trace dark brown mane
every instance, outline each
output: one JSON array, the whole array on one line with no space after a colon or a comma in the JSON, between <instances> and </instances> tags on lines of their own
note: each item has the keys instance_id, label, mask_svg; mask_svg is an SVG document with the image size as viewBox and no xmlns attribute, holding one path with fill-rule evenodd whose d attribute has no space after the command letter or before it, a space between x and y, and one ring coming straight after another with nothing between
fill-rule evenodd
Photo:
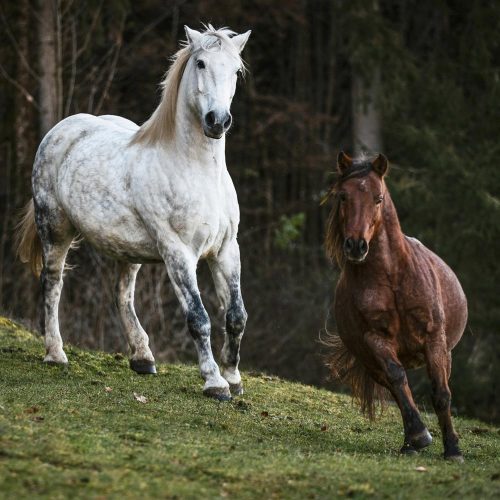
<instances>
[{"instance_id":1,"label":"dark brown mane","mask_svg":"<svg viewBox=\"0 0 500 500\"><path fill-rule=\"evenodd\" d=\"M339 211L340 205L340 201L337 195L337 184L332 187L331 196L333 196L333 205L327 220L327 229L325 239L325 248L328 258L342 268L344 263L342 231L341 233Z\"/></svg>"}]
</instances>

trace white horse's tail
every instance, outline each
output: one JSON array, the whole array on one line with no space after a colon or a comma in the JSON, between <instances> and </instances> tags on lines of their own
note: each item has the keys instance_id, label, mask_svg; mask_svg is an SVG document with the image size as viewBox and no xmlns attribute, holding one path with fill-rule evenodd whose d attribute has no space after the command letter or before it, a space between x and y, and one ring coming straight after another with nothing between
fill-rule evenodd
<instances>
[{"instance_id":1,"label":"white horse's tail","mask_svg":"<svg viewBox=\"0 0 500 500\"><path fill-rule=\"evenodd\" d=\"M36 229L34 213L34 203L32 198L22 210L20 221L16 227L15 238L17 249L17 257L24 263L29 263L32 271L36 276L40 275L42 268L42 249L41 242Z\"/></svg>"}]
</instances>

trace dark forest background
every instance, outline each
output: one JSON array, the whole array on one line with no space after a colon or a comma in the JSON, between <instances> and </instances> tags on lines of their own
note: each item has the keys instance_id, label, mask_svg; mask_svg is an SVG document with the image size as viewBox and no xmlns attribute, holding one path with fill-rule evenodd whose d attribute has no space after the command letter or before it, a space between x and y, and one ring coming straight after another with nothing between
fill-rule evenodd
<instances>
[{"instance_id":1,"label":"dark forest background","mask_svg":"<svg viewBox=\"0 0 500 500\"><path fill-rule=\"evenodd\" d=\"M121 115L142 124L159 102L159 82L184 35L183 24L200 30L202 21L240 31L253 30L243 55L251 71L239 85L232 109L235 122L227 141L227 163L238 193L242 213L239 239L242 253L243 293L250 319L242 345L242 369L262 370L307 383L339 389L327 376L318 339L324 327L335 328L328 314L338 272L327 262L322 246L328 207L319 203L331 180L339 148L351 153L383 151L390 159L391 171L388 181L404 230L441 255L458 274L469 300L469 326L454 353L452 383L454 411L490 420L500 420L500 265L500 3L494 0L315 0L195 1L65 0L1 0L0 11L0 307L2 312L37 328L40 291L36 279L14 258L13 231L20 208L30 199L30 175L35 152L42 135L59 119L78 112ZM63 339L77 345L125 352L127 348L114 304L116 265L84 244L68 258L74 269L67 273L60 310ZM163 266L150 264L140 271L135 305L158 360L193 361L196 355ZM213 319L215 347L220 346L222 323L209 273L201 264L199 277L204 299ZM423 405L429 388L423 372L411 376L414 389Z\"/></svg>"}]
</instances>

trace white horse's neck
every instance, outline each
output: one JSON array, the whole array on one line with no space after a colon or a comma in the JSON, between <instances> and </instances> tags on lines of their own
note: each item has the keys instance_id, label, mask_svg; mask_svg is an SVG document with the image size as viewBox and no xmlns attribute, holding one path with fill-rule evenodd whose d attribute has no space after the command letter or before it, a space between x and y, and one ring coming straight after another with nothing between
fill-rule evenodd
<instances>
[{"instance_id":1,"label":"white horse's neck","mask_svg":"<svg viewBox=\"0 0 500 500\"><path fill-rule=\"evenodd\" d=\"M226 167L225 158L225 134L219 139L212 139L205 136L201 125L200 120L186 104L187 100L187 87L184 77L180 84L175 123L175 132L172 140L176 155L184 160L191 165L200 167L204 169L209 169L219 174Z\"/></svg>"}]
</instances>

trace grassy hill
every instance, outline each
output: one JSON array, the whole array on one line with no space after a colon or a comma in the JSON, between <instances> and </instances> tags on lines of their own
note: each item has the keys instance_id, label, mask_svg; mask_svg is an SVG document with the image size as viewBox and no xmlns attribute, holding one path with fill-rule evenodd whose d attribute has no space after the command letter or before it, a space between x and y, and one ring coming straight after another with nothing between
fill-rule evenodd
<instances>
[{"instance_id":1,"label":"grassy hill","mask_svg":"<svg viewBox=\"0 0 500 500\"><path fill-rule=\"evenodd\" d=\"M140 498L331 498L336 496L382 498L500 497L500 430L480 422L459 418L455 419L466 461L463 465L444 462L436 418L431 414L423 416L436 440L430 448L415 458L400 457L397 452L402 442L402 426L396 409L390 407L378 421L370 422L361 417L348 397L263 375L243 374L247 394L229 403L220 403L203 397L197 367L160 364L157 377L140 377L130 370L124 356L84 351L68 346L69 368L46 366L41 363L44 352L42 339L6 319L0 318L0 497L5 498Z\"/></svg>"}]
</instances>

